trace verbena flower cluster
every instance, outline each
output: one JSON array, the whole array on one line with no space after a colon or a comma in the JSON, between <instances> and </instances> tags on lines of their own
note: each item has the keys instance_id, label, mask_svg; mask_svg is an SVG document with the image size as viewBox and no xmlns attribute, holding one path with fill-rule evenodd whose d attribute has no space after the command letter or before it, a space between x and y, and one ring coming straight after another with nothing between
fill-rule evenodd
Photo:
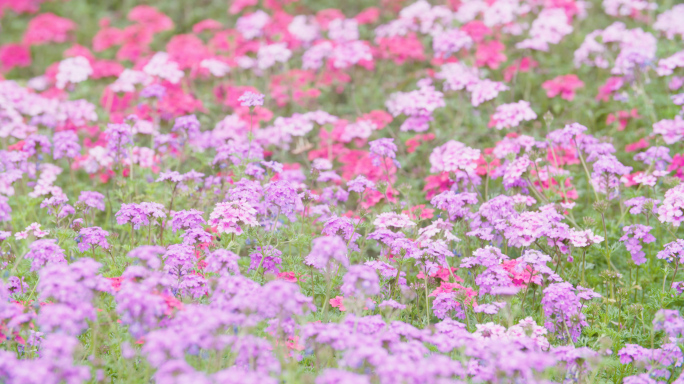
<instances>
[{"instance_id":1,"label":"verbena flower cluster","mask_svg":"<svg viewBox=\"0 0 684 384\"><path fill-rule=\"evenodd\" d=\"M158 1L0 0L0 383L400 384L525 383L684 384L684 75L684 5L654 0L384 0L324 2L311 0Z\"/></svg>"}]
</instances>

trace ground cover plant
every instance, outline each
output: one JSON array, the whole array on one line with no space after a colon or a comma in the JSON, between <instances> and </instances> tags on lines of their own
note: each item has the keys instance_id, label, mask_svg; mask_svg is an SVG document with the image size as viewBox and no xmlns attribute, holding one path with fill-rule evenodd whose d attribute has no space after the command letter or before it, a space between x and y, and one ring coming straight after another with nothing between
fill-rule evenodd
<instances>
[{"instance_id":1,"label":"ground cover plant","mask_svg":"<svg viewBox=\"0 0 684 384\"><path fill-rule=\"evenodd\" d=\"M358 384L429 383L683 383L684 217L684 3L642 0L342 0L135 1L131 0L0 0L0 383L265 383Z\"/></svg>"}]
</instances>

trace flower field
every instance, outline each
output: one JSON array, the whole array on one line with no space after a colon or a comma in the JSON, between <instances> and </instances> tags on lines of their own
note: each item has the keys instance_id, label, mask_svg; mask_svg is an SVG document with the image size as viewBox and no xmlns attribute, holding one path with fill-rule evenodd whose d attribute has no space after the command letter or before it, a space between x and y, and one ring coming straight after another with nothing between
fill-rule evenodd
<instances>
[{"instance_id":1,"label":"flower field","mask_svg":"<svg viewBox=\"0 0 684 384\"><path fill-rule=\"evenodd\" d=\"M671 0L147 0L0 0L0 383L356 384L569 383L684 384L684 231L684 5Z\"/></svg>"}]
</instances>

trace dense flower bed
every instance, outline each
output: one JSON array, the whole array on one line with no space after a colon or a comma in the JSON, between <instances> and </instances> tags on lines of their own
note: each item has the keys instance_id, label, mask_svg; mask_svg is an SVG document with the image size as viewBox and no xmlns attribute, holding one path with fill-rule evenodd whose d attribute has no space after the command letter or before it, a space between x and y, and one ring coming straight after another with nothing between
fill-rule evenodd
<instances>
[{"instance_id":1,"label":"dense flower bed","mask_svg":"<svg viewBox=\"0 0 684 384\"><path fill-rule=\"evenodd\" d=\"M683 383L684 240L679 229L684 219L684 5L646 0L342 0L147 1L0 0L0 383L313 383L317 384L470 383Z\"/></svg>"}]
</instances>

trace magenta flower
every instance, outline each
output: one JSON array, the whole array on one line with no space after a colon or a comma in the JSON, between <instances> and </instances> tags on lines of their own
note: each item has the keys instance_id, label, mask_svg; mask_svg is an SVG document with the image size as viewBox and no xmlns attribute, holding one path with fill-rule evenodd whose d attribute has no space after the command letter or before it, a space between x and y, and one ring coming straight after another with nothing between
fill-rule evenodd
<instances>
[{"instance_id":1,"label":"magenta flower","mask_svg":"<svg viewBox=\"0 0 684 384\"><path fill-rule=\"evenodd\" d=\"M584 83L574 74L559 76L542 84L542 88L547 91L547 97L553 98L559 95L564 99L570 101L574 100L576 89L583 87Z\"/></svg>"}]
</instances>

